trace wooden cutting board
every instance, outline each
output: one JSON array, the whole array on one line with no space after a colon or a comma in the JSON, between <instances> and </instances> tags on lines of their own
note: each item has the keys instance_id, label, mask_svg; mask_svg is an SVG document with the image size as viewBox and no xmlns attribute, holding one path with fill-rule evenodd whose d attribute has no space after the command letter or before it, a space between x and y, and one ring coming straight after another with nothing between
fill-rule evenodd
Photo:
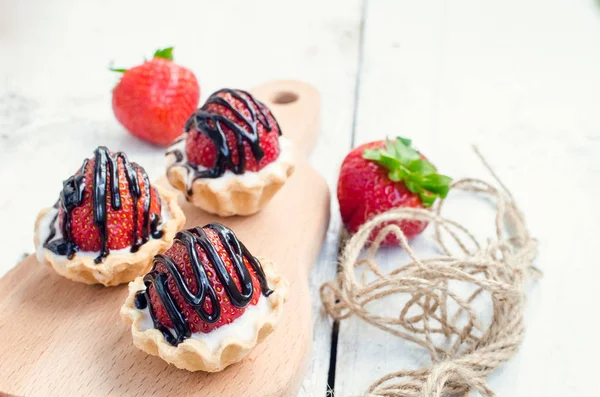
<instances>
[{"instance_id":1,"label":"wooden cutting board","mask_svg":"<svg viewBox=\"0 0 600 397\"><path fill-rule=\"evenodd\" d=\"M0 395L24 396L182 396L224 397L241 396L261 397L297 395L306 368L311 345L312 331L308 274L318 254L329 221L329 193L326 183L307 163L306 157L311 150L317 134L319 111L319 96L316 90L306 84L292 81L270 82L251 91L270 107L281 125L283 134L295 141L297 166L293 176L262 212L250 217L219 218L205 213L180 200L187 217L186 227L202 225L215 220L230 226L253 254L272 258L291 285L282 320L277 329L243 361L219 373L188 372L167 364L159 358L148 355L133 346L130 330L119 317L119 309L127 294L127 285L116 287L89 286L60 277L49 268L39 264L34 256L29 256L0 280Z\"/></svg>"}]
</instances>

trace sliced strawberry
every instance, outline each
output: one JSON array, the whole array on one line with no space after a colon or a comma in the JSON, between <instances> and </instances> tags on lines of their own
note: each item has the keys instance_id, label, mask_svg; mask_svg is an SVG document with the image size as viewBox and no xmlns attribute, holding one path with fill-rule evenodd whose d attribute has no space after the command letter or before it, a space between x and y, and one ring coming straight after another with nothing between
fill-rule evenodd
<instances>
[{"instance_id":1,"label":"sliced strawberry","mask_svg":"<svg viewBox=\"0 0 600 397\"><path fill-rule=\"evenodd\" d=\"M259 171L278 157L280 152L279 139L280 131L277 123L269 109L246 92L238 90L220 90L212 95L199 111L222 116L239 126L249 134L253 133L252 128L248 124L255 126L258 133L258 140L263 154L261 158L257 159L247 139L243 139L245 164L245 171ZM207 135L207 131L201 131L192 127L188 132L186 143L186 154L189 162L207 168L213 168L217 160L218 152L213 140ZM231 160L236 167L239 163L239 154L237 144L239 138L226 123L220 123L222 129L225 133L228 147L231 152ZM219 98L235 108L236 112L219 102ZM210 120L208 124L211 129L215 128L214 121ZM236 98L235 95L239 95L242 99Z\"/></svg>"},{"instance_id":2,"label":"sliced strawberry","mask_svg":"<svg viewBox=\"0 0 600 397\"><path fill-rule=\"evenodd\" d=\"M207 333L224 325L229 324L242 315L248 306L256 305L262 291L256 273L244 256L244 265L248 268L252 280L253 292L251 300L247 306L243 308L237 307L233 305L214 269L214 265L200 246L196 243L195 248L208 277L210 284L216 292L218 301L221 307L221 315L215 323L205 323L189 304L183 298L173 278L162 263L157 264L154 270L158 273L168 274L167 282L168 288L175 301L177 306L184 316L192 333ZM171 248L166 251L164 255L172 259L186 283L190 291L194 294L198 294L198 287L193 272L188 251L184 244L176 240ZM239 279L233 266L232 261L217 233L208 227L203 227L204 231L207 235L210 242L223 260L227 269L238 289L242 288ZM173 324L162 302L155 289L153 284L149 284L148 289L150 303L156 319L159 324L169 328L173 328ZM213 314L212 302L206 298L203 307L207 313Z\"/></svg>"}]
</instances>

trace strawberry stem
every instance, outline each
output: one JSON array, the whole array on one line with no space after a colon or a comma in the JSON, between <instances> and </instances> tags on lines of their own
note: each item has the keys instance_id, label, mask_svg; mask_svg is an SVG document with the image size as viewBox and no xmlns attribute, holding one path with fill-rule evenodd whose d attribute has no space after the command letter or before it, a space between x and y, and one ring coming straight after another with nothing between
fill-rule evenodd
<instances>
[{"instance_id":1,"label":"strawberry stem","mask_svg":"<svg viewBox=\"0 0 600 397\"><path fill-rule=\"evenodd\" d=\"M157 58L164 59L172 61L174 59L173 56L173 51L174 47L166 47L168 48L160 49L156 50L153 56L153 58ZM125 73L129 70L128 69L122 68L116 68L110 67L109 70L115 72L121 73Z\"/></svg>"},{"instance_id":2,"label":"strawberry stem","mask_svg":"<svg viewBox=\"0 0 600 397\"><path fill-rule=\"evenodd\" d=\"M427 160L422 158L419 152L413 148L411 140L402 137L398 137L394 140L387 139L385 148L377 149L366 149L363 153L363 158L373 161L389 170L388 177L395 182L403 182L410 191L419 195L424 206L429 207L433 204L438 197L445 198L449 191L452 179L447 176L439 174L435 166Z\"/></svg>"},{"instance_id":3,"label":"strawberry stem","mask_svg":"<svg viewBox=\"0 0 600 397\"><path fill-rule=\"evenodd\" d=\"M173 61L173 48L175 47L168 47L168 48L156 50L153 56L153 58L159 58Z\"/></svg>"}]
</instances>

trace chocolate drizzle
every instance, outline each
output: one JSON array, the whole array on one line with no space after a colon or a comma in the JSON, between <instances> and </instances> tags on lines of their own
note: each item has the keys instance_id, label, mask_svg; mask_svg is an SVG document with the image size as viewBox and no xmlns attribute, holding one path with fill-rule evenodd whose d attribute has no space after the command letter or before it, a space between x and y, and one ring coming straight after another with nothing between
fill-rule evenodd
<instances>
[{"instance_id":1,"label":"chocolate drizzle","mask_svg":"<svg viewBox=\"0 0 600 397\"><path fill-rule=\"evenodd\" d=\"M108 244L107 206L108 202L108 182L110 182L111 208L116 211L122 208L119 179L119 158L124 169L129 190L133 199L133 227L131 241L131 252L136 252L140 246L148 241L150 235L155 238L160 238L162 232L157 229L160 222L160 215L150 214L151 200L150 181L144 169L136 163L130 163L126 155L121 152L111 154L107 148L100 146L95 151L95 161L93 179L92 195L94 214L94 223L99 231L102 246L99 254L95 259L95 263L101 263L109 253ZM59 215L57 214L51 224L50 233L43 246L56 254L66 256L71 260L79 249L73 240L71 232L71 216L74 209L83 203L85 180L85 171L89 161L86 159L77 173L63 182L63 189L55 206L62 209L62 238L52 241L56 234L55 223ZM142 236L138 236L138 200L143 197L147 197L143 202L143 211ZM140 185L140 176L144 186L143 192Z\"/></svg>"},{"instance_id":2,"label":"chocolate drizzle","mask_svg":"<svg viewBox=\"0 0 600 397\"><path fill-rule=\"evenodd\" d=\"M144 278L145 290L140 291L136 294L135 305L139 310L148 307L155 328L161 331L168 343L175 346L191 336L190 326L176 302L168 287L168 274L172 277L182 297L205 323L214 323L218 321L221 315L221 307L214 287L210 282L205 269L199 257L196 245L200 247L214 266L215 271L233 305L239 308L245 308L250 302L254 292L254 288L249 270L244 262L244 257L253 269L259 281L261 289L263 295L268 297L273 291L269 289L264 272L260 263L237 238L232 230L218 223L211 223L202 228L198 227L181 231L176 235L175 240L185 245L189 256L190 264L197 287L197 293L192 292L176 264L170 257L162 254L156 255L153 261L153 268ZM223 245L232 263L241 286L241 291L233 281L233 275L228 272L224 260L219 255L216 249L211 243L204 229L214 230ZM150 284L153 286L174 327L174 333L167 327L159 323L150 302L149 291ZM208 312L204 307L207 298L211 303L212 312ZM157 265L163 265L169 274L156 271Z\"/></svg>"},{"instance_id":3,"label":"chocolate drizzle","mask_svg":"<svg viewBox=\"0 0 600 397\"><path fill-rule=\"evenodd\" d=\"M258 125L262 124L266 131L271 132L275 126L281 135L278 123L267 108L246 91L229 89L222 89L212 94L203 106L194 113L187 121L185 127L185 132L188 133L193 129L210 138L217 149L217 158L213 167L208 169L202 168L187 162L183 164L184 155L179 148L168 150L167 155L172 154L176 156L176 161L171 167L175 165L185 165L194 175L194 179L205 178L216 178L222 176L225 171L229 169L236 174L242 174L245 170L245 150L244 141L248 142L253 155L257 162L263 158L264 154L259 142ZM231 151L227 143L224 127L232 131L236 139L236 145L238 154L237 165L233 160ZM232 120L220 114L214 113L209 110L209 105L219 105L232 112L237 120ZM234 100L242 103L249 114L248 118L221 95L230 95ZM175 141L174 146L186 137L184 136ZM276 124L272 125L269 116Z\"/></svg>"}]
</instances>

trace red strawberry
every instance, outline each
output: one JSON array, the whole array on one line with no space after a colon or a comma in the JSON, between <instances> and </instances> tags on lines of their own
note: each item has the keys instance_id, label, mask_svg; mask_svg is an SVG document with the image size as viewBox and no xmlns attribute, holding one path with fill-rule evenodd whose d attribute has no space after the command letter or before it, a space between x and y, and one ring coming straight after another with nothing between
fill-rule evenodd
<instances>
[{"instance_id":1,"label":"red strawberry","mask_svg":"<svg viewBox=\"0 0 600 397\"><path fill-rule=\"evenodd\" d=\"M142 196L137 201L137 207L134 209L134 199L131 193L129 183L126 177L123 157L118 156L118 179L121 208L117 210L112 205L114 199L111 192L112 186L110 177L106 177L106 205L107 245L108 250L116 250L131 247L134 227L134 211L137 211L137 236L139 240L143 236L144 218L144 206L149 198ZM96 159L92 158L85 164L83 183L85 184L81 204L71 210L70 219L70 231L72 242L78 247L79 251L97 252L102 250L102 241L99 228L95 223L95 219L93 194L95 186L95 169ZM152 186L150 192L151 198L150 219L160 215L161 209L160 199ZM137 174L140 191L145 193L146 189L144 178L145 171L139 166L132 164ZM64 208L60 207L60 227L63 228ZM113 152L109 156L116 156Z\"/></svg>"},{"instance_id":2,"label":"red strawberry","mask_svg":"<svg viewBox=\"0 0 600 397\"><path fill-rule=\"evenodd\" d=\"M163 264L157 264L154 270L160 273L168 274L167 283L170 292L188 323L191 332L195 333L199 332L206 333L232 322L244 313L245 308L238 308L231 303L221 281L218 277L211 262L207 257L203 249L197 243L195 247L204 268L211 284L216 291L218 300L221 306L221 315L216 323L205 323L183 298L173 278ZM166 251L164 255L172 259L178 268L192 293L197 295L198 289L191 265L189 254L186 247L182 242L175 240L173 246ZM228 274L233 274L233 279L239 290L241 287L240 282L229 256L216 232L208 227L204 227L203 229L218 254L224 261ZM157 320L163 326L173 328L173 324L156 291L153 283L148 288L151 305ZM256 305L261 293L260 285L255 272L244 256L244 265L249 269L253 286L253 294L249 305ZM209 299L206 299L203 307L208 313L213 314L212 304Z\"/></svg>"},{"instance_id":3,"label":"red strawberry","mask_svg":"<svg viewBox=\"0 0 600 397\"><path fill-rule=\"evenodd\" d=\"M437 173L436 168L411 146L411 140L398 138L394 141L376 141L359 146L350 152L343 161L338 182L337 193L342 220L350 233L356 233L361 225L376 215L393 208L402 207L421 208L430 206L438 196L445 197L449 188L450 178ZM408 238L416 236L426 228L427 222L403 220L397 223ZM396 245L400 242L394 235L388 235L383 242L384 245ZM371 239L374 239L381 227L372 232Z\"/></svg>"},{"instance_id":4,"label":"red strawberry","mask_svg":"<svg viewBox=\"0 0 600 397\"><path fill-rule=\"evenodd\" d=\"M158 145L167 146L182 133L185 122L191 113L197 108L200 94L200 89L196 78L191 71L172 62L172 48L156 51L153 59L128 70L122 69L112 69L113 71L124 72L123 76L113 91L113 97L112 104L114 113L117 119L130 133L139 138Z\"/></svg>"},{"instance_id":5,"label":"red strawberry","mask_svg":"<svg viewBox=\"0 0 600 397\"><path fill-rule=\"evenodd\" d=\"M199 112L205 112L210 114L223 116L245 130L249 135L253 132L249 124L256 126L260 148L264 154L258 161L253 152L247 139L243 139L245 158L245 171L258 171L276 159L280 152L279 139L280 131L278 125L269 109L263 104L253 98L249 93L238 90L229 90L225 89L212 94ZM212 168L215 164L217 157L217 148L205 130L204 132L192 127L188 132L186 143L186 153L188 162L208 168ZM237 145L237 137L233 130L223 123L219 123L225 133L228 147L231 152L231 160L236 167L239 163L239 155ZM214 122L210 119L208 123L210 128L215 128ZM240 115L236 114L229 106L235 109ZM226 104L219 102L224 100Z\"/></svg>"}]
</instances>

